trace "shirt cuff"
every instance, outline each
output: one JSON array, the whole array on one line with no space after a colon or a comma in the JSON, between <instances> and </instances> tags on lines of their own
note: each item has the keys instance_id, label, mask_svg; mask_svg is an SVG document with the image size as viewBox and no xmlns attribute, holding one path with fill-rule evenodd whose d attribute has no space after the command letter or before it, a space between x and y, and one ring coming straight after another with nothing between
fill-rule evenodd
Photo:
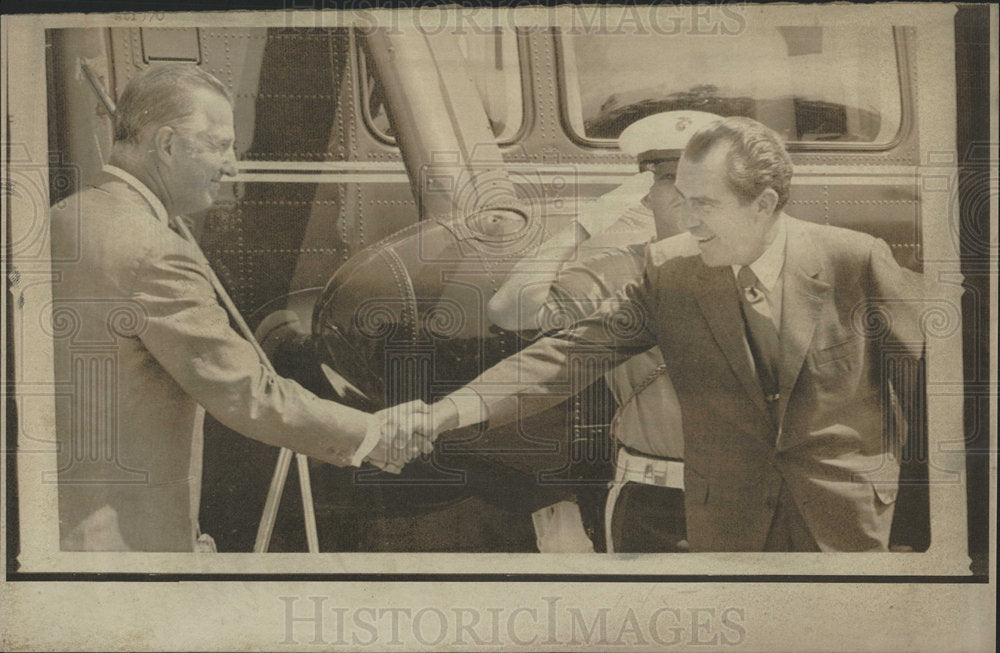
<instances>
[{"instance_id":1,"label":"shirt cuff","mask_svg":"<svg viewBox=\"0 0 1000 653\"><path fill-rule=\"evenodd\" d=\"M378 443L381 436L381 420L374 415L369 415L367 429L363 440L349 462L351 466L360 467L363 461L374 449Z\"/></svg>"},{"instance_id":2,"label":"shirt cuff","mask_svg":"<svg viewBox=\"0 0 1000 653\"><path fill-rule=\"evenodd\" d=\"M457 428L461 428L488 421L488 408L478 393L471 389L463 388L450 394L445 398L452 402L455 407L458 417L459 422Z\"/></svg>"}]
</instances>

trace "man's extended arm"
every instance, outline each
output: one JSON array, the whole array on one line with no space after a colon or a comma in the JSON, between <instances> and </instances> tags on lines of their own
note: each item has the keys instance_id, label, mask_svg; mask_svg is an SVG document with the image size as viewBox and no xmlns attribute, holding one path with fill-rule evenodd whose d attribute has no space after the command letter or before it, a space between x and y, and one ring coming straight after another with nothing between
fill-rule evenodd
<instances>
[{"instance_id":1,"label":"man's extended arm","mask_svg":"<svg viewBox=\"0 0 1000 653\"><path fill-rule=\"evenodd\" d=\"M657 344L651 321L649 281L645 276L641 282L629 285L623 292L603 303L598 312L557 335L543 338L491 368L461 389L428 406L419 401L388 409L383 412L390 432L398 431L395 437L400 439L416 435L431 441L443 432L483 422L495 427L542 411L581 391L610 369Z\"/></svg>"},{"instance_id":2,"label":"man's extended arm","mask_svg":"<svg viewBox=\"0 0 1000 653\"><path fill-rule=\"evenodd\" d=\"M197 254L189 244L160 239L150 246L132 282L132 299L143 307L145 324L139 335L144 345L187 394L194 398L214 417L231 429L267 443L288 448L340 466L350 465L373 422L371 416L340 404L320 399L293 381L271 374L263 367L253 347L230 327L228 315L219 304Z\"/></svg>"}]
</instances>

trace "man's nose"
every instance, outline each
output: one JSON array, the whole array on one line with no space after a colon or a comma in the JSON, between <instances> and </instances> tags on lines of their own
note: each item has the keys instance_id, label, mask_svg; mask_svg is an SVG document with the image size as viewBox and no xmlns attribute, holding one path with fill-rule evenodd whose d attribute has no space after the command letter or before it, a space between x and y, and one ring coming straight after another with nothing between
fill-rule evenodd
<instances>
[{"instance_id":1,"label":"man's nose","mask_svg":"<svg viewBox=\"0 0 1000 653\"><path fill-rule=\"evenodd\" d=\"M230 147L225 154L223 160L221 171L224 176L232 177L236 176L238 172L236 166L236 158L234 148Z\"/></svg>"}]
</instances>

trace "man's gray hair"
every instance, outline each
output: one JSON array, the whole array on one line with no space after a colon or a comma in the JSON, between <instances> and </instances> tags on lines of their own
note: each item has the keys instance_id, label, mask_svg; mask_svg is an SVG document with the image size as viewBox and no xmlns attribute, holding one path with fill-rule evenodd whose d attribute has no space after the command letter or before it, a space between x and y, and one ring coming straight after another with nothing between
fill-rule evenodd
<instances>
[{"instance_id":1,"label":"man's gray hair","mask_svg":"<svg viewBox=\"0 0 1000 653\"><path fill-rule=\"evenodd\" d=\"M752 119L743 117L729 117L706 126L693 135L685 148L683 157L697 163L717 144L724 143L730 145L726 156L727 184L744 204L757 198L765 189L770 188L776 192L778 199L775 210L780 211L788 201L793 170L791 159L780 136L770 128Z\"/></svg>"},{"instance_id":2,"label":"man's gray hair","mask_svg":"<svg viewBox=\"0 0 1000 653\"><path fill-rule=\"evenodd\" d=\"M194 94L198 90L206 90L216 93L232 103L231 96L223 84L215 77L192 64L175 63L151 66L129 81L117 105L114 120L114 141L137 144L149 128L156 128L176 122L193 114L196 110Z\"/></svg>"}]
</instances>

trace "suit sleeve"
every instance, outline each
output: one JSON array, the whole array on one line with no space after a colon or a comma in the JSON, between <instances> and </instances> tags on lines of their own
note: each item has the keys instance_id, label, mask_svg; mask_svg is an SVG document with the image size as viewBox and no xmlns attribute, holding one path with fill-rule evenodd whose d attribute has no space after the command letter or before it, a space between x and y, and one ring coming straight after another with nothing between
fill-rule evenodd
<instances>
[{"instance_id":1,"label":"suit sleeve","mask_svg":"<svg viewBox=\"0 0 1000 653\"><path fill-rule=\"evenodd\" d=\"M367 414L317 397L293 381L269 373L261 364L254 348L230 326L227 313L219 304L201 258L193 247L170 232L169 238L160 237L140 265L134 280L132 297L144 307L146 324L139 337L152 355L183 389L219 421L237 432L269 444L285 447L340 466L348 465L364 439L369 423Z\"/></svg>"},{"instance_id":2,"label":"suit sleeve","mask_svg":"<svg viewBox=\"0 0 1000 653\"><path fill-rule=\"evenodd\" d=\"M922 275L902 267L895 261L887 244L881 240L875 240L870 248L868 261L869 287L869 312L867 326L875 337L874 348L877 353L879 381L888 391L887 403L884 407L883 437L892 444L892 450L899 459L907 448L917 446L922 451L926 446L926 420L919 419L914 422L908 417L926 410L926 375L919 373L919 361L924 352L923 321L928 314Z\"/></svg>"},{"instance_id":3,"label":"suit sleeve","mask_svg":"<svg viewBox=\"0 0 1000 653\"><path fill-rule=\"evenodd\" d=\"M923 275L898 265L885 241L876 238L872 244L869 254L869 325L884 338L884 344L914 357L921 357L925 341L921 322L927 317Z\"/></svg>"},{"instance_id":4,"label":"suit sleeve","mask_svg":"<svg viewBox=\"0 0 1000 653\"><path fill-rule=\"evenodd\" d=\"M650 282L644 275L641 281L630 284L621 292L601 302L596 312L555 335L543 337L517 354L502 361L471 382L458 393L466 394L471 390L481 398L490 426L495 427L536 413L555 405L580 392L609 370L657 344L650 317Z\"/></svg>"},{"instance_id":5,"label":"suit sleeve","mask_svg":"<svg viewBox=\"0 0 1000 653\"><path fill-rule=\"evenodd\" d=\"M549 290L548 298L538 311L537 323L543 333L564 330L601 309L604 301L620 292L627 284L642 277L641 261L626 250L604 248L588 253L587 257L559 271Z\"/></svg>"}]
</instances>

